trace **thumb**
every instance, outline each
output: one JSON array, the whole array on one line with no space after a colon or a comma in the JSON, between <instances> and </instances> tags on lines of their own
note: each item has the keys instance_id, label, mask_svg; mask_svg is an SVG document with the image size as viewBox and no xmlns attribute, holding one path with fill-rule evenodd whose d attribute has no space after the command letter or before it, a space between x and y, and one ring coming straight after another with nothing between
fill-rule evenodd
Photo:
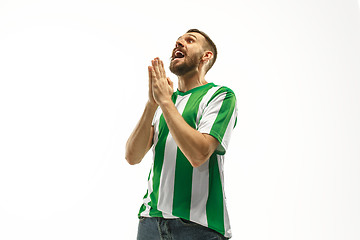
<instances>
[{"instance_id":1,"label":"thumb","mask_svg":"<svg viewBox=\"0 0 360 240\"><path fill-rule=\"evenodd\" d=\"M173 87L173 82L169 79L171 78L167 77L168 84L169 84L172 89Z\"/></svg>"}]
</instances>

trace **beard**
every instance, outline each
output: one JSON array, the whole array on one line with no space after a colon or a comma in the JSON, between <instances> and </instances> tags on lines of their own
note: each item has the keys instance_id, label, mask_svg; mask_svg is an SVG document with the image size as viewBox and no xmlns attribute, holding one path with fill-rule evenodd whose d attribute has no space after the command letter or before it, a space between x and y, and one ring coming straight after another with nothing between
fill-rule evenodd
<instances>
[{"instance_id":1,"label":"beard","mask_svg":"<svg viewBox=\"0 0 360 240\"><path fill-rule=\"evenodd\" d=\"M183 62L181 63L174 63L174 61L171 61L170 64L169 68L171 72L178 76L183 76L192 71L196 69L199 65L201 59L199 56L195 55L193 56L185 56Z\"/></svg>"}]
</instances>

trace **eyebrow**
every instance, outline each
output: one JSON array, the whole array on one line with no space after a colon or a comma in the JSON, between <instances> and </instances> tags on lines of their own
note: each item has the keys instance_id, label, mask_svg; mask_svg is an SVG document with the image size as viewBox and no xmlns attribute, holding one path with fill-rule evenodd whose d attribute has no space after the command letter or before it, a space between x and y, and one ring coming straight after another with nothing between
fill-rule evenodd
<instances>
[{"instance_id":1,"label":"eyebrow","mask_svg":"<svg viewBox=\"0 0 360 240\"><path fill-rule=\"evenodd\" d=\"M196 39L198 38L196 36L192 34L187 34L190 36L194 37ZM182 36L181 36L177 39L179 40Z\"/></svg>"}]
</instances>

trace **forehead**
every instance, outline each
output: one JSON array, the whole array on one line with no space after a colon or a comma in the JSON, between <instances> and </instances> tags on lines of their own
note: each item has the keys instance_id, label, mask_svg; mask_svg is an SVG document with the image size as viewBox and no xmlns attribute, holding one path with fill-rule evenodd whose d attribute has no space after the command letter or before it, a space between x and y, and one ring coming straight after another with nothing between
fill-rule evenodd
<instances>
[{"instance_id":1,"label":"forehead","mask_svg":"<svg viewBox=\"0 0 360 240\"><path fill-rule=\"evenodd\" d=\"M197 40L204 41L205 38L200 34L195 32L189 32L191 33L186 33L178 38L178 40L188 38L186 37L191 37L196 39Z\"/></svg>"}]
</instances>

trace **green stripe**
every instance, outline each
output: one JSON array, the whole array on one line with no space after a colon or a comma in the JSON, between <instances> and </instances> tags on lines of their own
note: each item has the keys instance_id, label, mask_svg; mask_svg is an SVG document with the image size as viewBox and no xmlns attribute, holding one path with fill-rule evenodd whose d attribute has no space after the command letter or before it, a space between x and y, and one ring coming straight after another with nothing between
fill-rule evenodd
<instances>
[{"instance_id":1,"label":"green stripe","mask_svg":"<svg viewBox=\"0 0 360 240\"><path fill-rule=\"evenodd\" d=\"M192 191L192 184L193 168L190 163L184 155L178 147L177 154L175 172L174 188L173 203L173 208L172 215L190 220L191 197ZM196 129L196 119L200 102L209 89L213 87L213 84L204 85L201 91L194 91L189 98L183 111L182 116L187 123L193 128Z\"/></svg>"},{"instance_id":2,"label":"green stripe","mask_svg":"<svg viewBox=\"0 0 360 240\"><path fill-rule=\"evenodd\" d=\"M234 93L232 91L228 91L223 101L220 109L217 116L211 129L210 134L211 135L218 139L219 142L222 143L223 138L227 128L230 120L233 114L235 107L236 100L235 97ZM218 152L218 154L223 154L226 152Z\"/></svg>"},{"instance_id":3,"label":"green stripe","mask_svg":"<svg viewBox=\"0 0 360 240\"><path fill-rule=\"evenodd\" d=\"M149 204L151 207L150 212L150 216L155 217L162 217L162 213L159 211L157 209L159 190L161 173L163 165L164 160L164 156L166 141L167 137L169 133L169 130L163 115L160 116L159 126L158 141L155 147L155 151L153 171L153 190L150 196L151 202L150 200ZM175 92L172 96L172 100L175 104L177 96Z\"/></svg>"},{"instance_id":4,"label":"green stripe","mask_svg":"<svg viewBox=\"0 0 360 240\"><path fill-rule=\"evenodd\" d=\"M212 96L209 100L207 104L207 105L216 97L220 94L224 92L227 92L228 90L232 91L232 90L226 87L222 86L212 95ZM217 85L215 85L215 87L220 87Z\"/></svg>"},{"instance_id":5,"label":"green stripe","mask_svg":"<svg viewBox=\"0 0 360 240\"><path fill-rule=\"evenodd\" d=\"M144 210L145 212L146 208L145 204L142 204L142 205L139 211L138 216L139 218L140 216L140 215ZM143 199L147 198L148 194L148 189L144 197L143 198Z\"/></svg>"},{"instance_id":6,"label":"green stripe","mask_svg":"<svg viewBox=\"0 0 360 240\"><path fill-rule=\"evenodd\" d=\"M182 115L182 116L187 123L193 128L195 129L196 127L196 120L198 112L199 106L204 96L205 96L209 89L210 89L214 86L209 84L210 85L205 85L202 87L207 87L202 90L204 91L197 91L192 93L187 102L183 112Z\"/></svg>"},{"instance_id":7,"label":"green stripe","mask_svg":"<svg viewBox=\"0 0 360 240\"><path fill-rule=\"evenodd\" d=\"M179 217L184 218L189 220L190 218L191 195L192 191L192 182L193 168L189 162L178 147L177 153L175 173L174 189L173 202L173 209L172 214Z\"/></svg>"},{"instance_id":8,"label":"green stripe","mask_svg":"<svg viewBox=\"0 0 360 240\"><path fill-rule=\"evenodd\" d=\"M176 93L182 96L195 92L198 92L204 90L207 92L207 90L208 90L214 86L216 85L213 83L207 83L207 84L199 86L199 87L192 88L191 90L184 92L182 92L178 90L177 91Z\"/></svg>"},{"instance_id":9,"label":"green stripe","mask_svg":"<svg viewBox=\"0 0 360 240\"><path fill-rule=\"evenodd\" d=\"M140 215L144 210L145 212L146 208L145 204L142 204L142 205L139 211L138 216L139 218L140 216ZM150 169L148 177L148 182L150 179L152 169ZM148 196L148 190L147 190L145 195L144 195L143 199L146 199Z\"/></svg>"},{"instance_id":10,"label":"green stripe","mask_svg":"<svg viewBox=\"0 0 360 240\"><path fill-rule=\"evenodd\" d=\"M222 186L218 163L216 154L213 154L210 159L209 164L209 190L208 199L206 207L206 213L207 217L208 227L215 230L224 235L225 234L224 221L223 197Z\"/></svg>"}]
</instances>

